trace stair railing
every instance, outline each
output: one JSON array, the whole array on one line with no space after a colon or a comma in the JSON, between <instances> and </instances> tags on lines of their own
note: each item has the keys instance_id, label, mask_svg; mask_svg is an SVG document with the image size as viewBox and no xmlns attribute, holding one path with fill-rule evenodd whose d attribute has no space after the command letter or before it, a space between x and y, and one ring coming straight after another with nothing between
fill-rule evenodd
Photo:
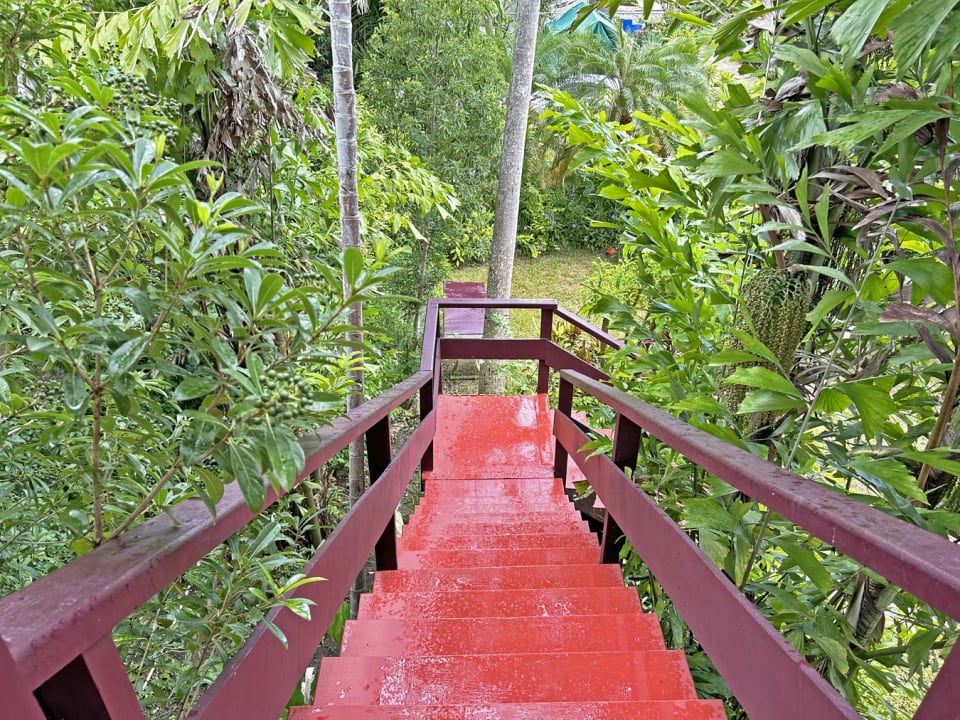
<instances>
[{"instance_id":1,"label":"stair railing","mask_svg":"<svg viewBox=\"0 0 960 720\"><path fill-rule=\"evenodd\" d=\"M365 436L372 484L304 568L304 574L327 580L302 586L294 593L315 602L309 623L278 607L267 615L289 638L287 650L261 624L191 712L191 720L276 720L354 580L373 551L380 570L396 568L394 512L419 462L422 471L431 469L436 398L442 387L442 359L536 360L538 367L537 392L547 392L551 369L560 373L559 400L553 428L557 438L555 474L564 478L569 456L579 465L608 510L599 560L615 561L615 540L625 534L657 577L748 713L754 718L807 719L857 718L857 714L756 610L670 518L623 471L635 466L642 432L658 437L698 464L950 616L960 619L960 548L925 531L861 505L729 445L602 383L605 374L553 342L553 321L560 318L615 349L621 342L547 300L435 299L428 302L420 372L303 441L306 466L298 479L305 478L360 436ZM187 500L0 601L0 687L4 719L135 720L144 716L110 633L117 624L253 518L235 484L227 486L214 520L200 500ZM447 307L479 307L541 312L540 337L532 339L468 339L442 336L442 312ZM580 449L589 440L571 414L574 389L591 394L617 412L613 456L588 457ZM956 720L960 699L960 651L951 653L915 716L919 720ZM390 444L390 412L419 393L421 423L396 455ZM267 508L278 496L267 482Z\"/></svg>"},{"instance_id":2,"label":"stair railing","mask_svg":"<svg viewBox=\"0 0 960 720\"><path fill-rule=\"evenodd\" d=\"M603 562L616 562L615 542L624 534L668 595L750 718L786 720L816 720L852 719L861 717L847 702L763 616L669 516L623 470L635 471L642 434L653 436L709 472L950 617L960 620L960 545L849 498L729 444L631 396L575 371L560 371L559 405L553 423L557 441L555 475L565 477L567 455L574 459L607 509L600 556ZM570 416L574 388L591 396L616 411L612 456L592 455L581 449L590 439ZM917 720L944 720L960 718L960 650L952 650L913 718Z\"/></svg>"},{"instance_id":3,"label":"stair railing","mask_svg":"<svg viewBox=\"0 0 960 720\"><path fill-rule=\"evenodd\" d=\"M254 518L235 483L226 486L214 519L200 499L188 499L0 601L0 718L14 720L134 720L145 717L111 634L115 626ZM373 551L381 568L396 567L395 511L435 433L435 415L428 409L416 430L395 456L391 449L390 413L431 383L430 372L419 372L331 425L301 439L307 462L297 481L307 477L358 438L364 435L372 484L302 570L305 575L326 580L298 587L295 595L313 600L312 621L305 621L284 608L275 608L266 617L284 632L289 642L286 650L262 622L193 709L189 718L209 720L277 720L350 588ZM277 492L265 481L267 498L261 511L277 501Z\"/></svg>"}]
</instances>

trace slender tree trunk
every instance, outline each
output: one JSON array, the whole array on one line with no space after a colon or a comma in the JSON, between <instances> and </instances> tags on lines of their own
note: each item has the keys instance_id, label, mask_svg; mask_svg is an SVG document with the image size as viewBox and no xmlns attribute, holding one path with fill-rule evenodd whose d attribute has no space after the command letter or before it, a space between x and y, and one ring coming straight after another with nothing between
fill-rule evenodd
<instances>
[{"instance_id":1,"label":"slender tree trunk","mask_svg":"<svg viewBox=\"0 0 960 720\"><path fill-rule=\"evenodd\" d=\"M533 72L534 58L540 11L540 0L517 0L516 31L499 178L493 238L489 262L486 295L493 298L510 298L516 242L520 192ZM503 337L507 321L506 312L488 310L485 317L484 337ZM491 364L486 362L481 371L481 393L502 392L504 380L492 372Z\"/></svg>"},{"instance_id":2,"label":"slender tree trunk","mask_svg":"<svg viewBox=\"0 0 960 720\"><path fill-rule=\"evenodd\" d=\"M339 181L339 199L341 226L341 248L360 248L360 218L358 204L357 161L357 122L352 57L352 24L350 0L329 0L333 75L334 110ZM349 446L349 499L352 507L364 489L364 472L363 439L358 439ZM361 363L351 374L354 387L348 398L347 409L352 410L363 402L364 386L363 368ZM347 321L358 329L362 324L362 307L358 302L352 307ZM351 592L351 614L355 617L362 584L362 575ZM347 334L348 342L362 343L362 332L354 331ZM344 277L344 295L349 296L351 288Z\"/></svg>"}]
</instances>

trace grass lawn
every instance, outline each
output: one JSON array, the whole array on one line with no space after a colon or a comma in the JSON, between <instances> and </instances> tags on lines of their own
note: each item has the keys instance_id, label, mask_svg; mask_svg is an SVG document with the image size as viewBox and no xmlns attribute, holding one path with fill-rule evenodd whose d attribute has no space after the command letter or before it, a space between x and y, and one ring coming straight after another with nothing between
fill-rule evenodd
<instances>
[{"instance_id":1,"label":"grass lawn","mask_svg":"<svg viewBox=\"0 0 960 720\"><path fill-rule=\"evenodd\" d=\"M514 269L511 294L513 298L536 299L556 299L562 307L578 314L582 303L582 288L591 275L593 262L602 258L598 253L581 249L564 249L534 258L517 258ZM519 338L539 336L539 311L511 311L510 324L513 336ZM454 281L486 282L487 266L469 265L453 269L447 279Z\"/></svg>"}]
</instances>

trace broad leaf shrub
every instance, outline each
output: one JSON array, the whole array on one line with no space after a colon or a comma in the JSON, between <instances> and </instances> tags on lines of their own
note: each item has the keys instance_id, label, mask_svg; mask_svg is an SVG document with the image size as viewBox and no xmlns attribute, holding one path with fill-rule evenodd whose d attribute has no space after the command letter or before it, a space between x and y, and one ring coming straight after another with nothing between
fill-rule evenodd
<instances>
[{"instance_id":1,"label":"broad leaf shrub","mask_svg":"<svg viewBox=\"0 0 960 720\"><path fill-rule=\"evenodd\" d=\"M117 121L94 106L79 106L68 113L5 101L2 106L3 255L0 288L3 317L2 420L5 453L36 480L70 487L74 495L62 521L79 553L185 496L200 496L212 509L226 481L235 479L252 509L263 503L262 473L279 489L289 490L303 462L296 430L339 413L348 355L339 344L345 306L369 293L381 274L365 269L361 256L345 255L343 265L353 290L345 302L340 295L340 270L300 257L296 263L251 231L246 221L263 209L239 194L220 192L215 168L203 163L178 164L161 157L162 138L124 139ZM195 193L197 177L205 178L206 201Z\"/></svg>"},{"instance_id":2,"label":"broad leaf shrub","mask_svg":"<svg viewBox=\"0 0 960 720\"><path fill-rule=\"evenodd\" d=\"M581 170L602 181L601 193L621 205L619 263L598 266L588 309L604 315L630 346L609 364L614 381L625 389L744 449L936 534L958 537L956 387L948 379L957 369L956 282L958 272L953 177L954 82L930 33L897 35L895 13L880 21L893 30L893 57L934 42L918 75L877 52L858 55L869 34L851 37L852 24L841 23L846 7L790 3L789 23L749 30L750 9L739 3L716 21L715 52L741 62L740 75L727 84L717 106L691 95L683 117L634 114L638 124L670 135L671 156L634 127L607 123L566 93L553 93L552 127L582 154ZM867 717L901 717L912 712L958 634L956 624L657 443L647 440L642 450L638 481L799 651ZM808 278L813 291L799 352L786 362L758 338L740 291L759 273L777 266ZM731 716L743 715L640 558L629 551L624 558L626 574L639 584L644 601L659 612L669 643L688 650L702 692L727 698ZM814 14L840 46L813 41L803 19ZM744 386L730 408L723 391L732 385ZM916 89L917 76L933 82L928 99ZM800 82L806 80L804 95L786 97ZM916 14L903 10L909 28ZM759 82L738 82L754 72Z\"/></svg>"}]
</instances>

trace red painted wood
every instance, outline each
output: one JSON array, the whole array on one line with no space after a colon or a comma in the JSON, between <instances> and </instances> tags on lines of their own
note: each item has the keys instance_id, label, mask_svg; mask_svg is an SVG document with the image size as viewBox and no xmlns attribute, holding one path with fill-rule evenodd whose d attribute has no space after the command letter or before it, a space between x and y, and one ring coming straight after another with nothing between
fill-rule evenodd
<instances>
[{"instance_id":1,"label":"red painted wood","mask_svg":"<svg viewBox=\"0 0 960 720\"><path fill-rule=\"evenodd\" d=\"M436 550L477 551L494 549L498 550L515 549L575 547L597 550L597 538L589 533L565 532L561 533L498 535L465 534L461 535L446 535L440 538L408 532L397 542L401 551ZM520 526L518 530L523 533L524 528Z\"/></svg>"},{"instance_id":2,"label":"red painted wood","mask_svg":"<svg viewBox=\"0 0 960 720\"><path fill-rule=\"evenodd\" d=\"M752 717L765 718L836 720L853 720L860 717L833 688L803 658L716 567L686 534L643 490L627 479L611 460L603 455L587 459L587 453L578 451L589 439L568 417L556 414L553 427L559 439L587 476L607 507L621 518L621 526L639 554L668 594L738 699Z\"/></svg>"},{"instance_id":3,"label":"red painted wood","mask_svg":"<svg viewBox=\"0 0 960 720\"><path fill-rule=\"evenodd\" d=\"M668 700L669 701L490 704L479 706L452 705L448 706L423 705L419 706L363 706L349 705L317 708L294 708L287 720L725 720L726 716L719 702L692 700Z\"/></svg>"},{"instance_id":4,"label":"red painted wood","mask_svg":"<svg viewBox=\"0 0 960 720\"><path fill-rule=\"evenodd\" d=\"M668 651L441 656L328 658L324 661L317 685L317 705L356 704L402 705L443 704L479 705L526 702L585 702L609 700L669 700L696 697L683 651Z\"/></svg>"},{"instance_id":5,"label":"red painted wood","mask_svg":"<svg viewBox=\"0 0 960 720\"><path fill-rule=\"evenodd\" d=\"M683 652L665 650L656 617L643 614L637 592L624 587L618 565L597 565L598 538L585 529L556 478L503 478L519 468L511 453L528 453L523 471L529 476L552 470L550 417L539 398L454 398L442 396L438 399L437 463L426 483L427 492L399 542L398 571L377 573L373 593L362 597L357 620L347 623L340 657L322 661L314 710L294 710L289 718L336 717L524 718L607 717L720 720L723 716L721 703L698 701ZM398 706L398 715L389 714L389 705ZM455 479L458 470L471 479Z\"/></svg>"},{"instance_id":6,"label":"red painted wood","mask_svg":"<svg viewBox=\"0 0 960 720\"><path fill-rule=\"evenodd\" d=\"M294 594L313 600L312 621L302 620L287 609L276 608L267 617L284 632L289 641L285 650L263 624L258 625L240 653L231 660L188 717L193 720L269 719L279 717L295 685L321 641L330 622L377 541L377 537L369 528L382 528L393 515L421 456L434 434L436 417L434 412L421 424L374 485L363 495L302 571L309 577L324 577L325 581L302 586ZM264 692L263 687L278 688L276 692Z\"/></svg>"},{"instance_id":7,"label":"red painted wood","mask_svg":"<svg viewBox=\"0 0 960 720\"><path fill-rule=\"evenodd\" d=\"M584 564L592 561L597 562L598 547L574 548L560 547L558 548L526 548L471 550L446 550L412 551L404 552L398 560L400 569L420 569L488 566L497 567L561 564Z\"/></svg>"},{"instance_id":8,"label":"red painted wood","mask_svg":"<svg viewBox=\"0 0 960 720\"><path fill-rule=\"evenodd\" d=\"M960 715L960 662L960 652L955 645L950 652L923 700L915 715L913 720L956 720Z\"/></svg>"},{"instance_id":9,"label":"red painted wood","mask_svg":"<svg viewBox=\"0 0 960 720\"><path fill-rule=\"evenodd\" d=\"M549 426L536 420L548 410L548 398L544 395L503 398L495 396L457 396L441 395L438 399L438 411L443 417L434 440L434 464L430 478L488 478L531 477L552 478L552 447L553 439Z\"/></svg>"},{"instance_id":10,"label":"red painted wood","mask_svg":"<svg viewBox=\"0 0 960 720\"><path fill-rule=\"evenodd\" d=\"M400 619L391 618L378 620L349 621L344 632L341 656L458 655L520 653L627 651L665 650L657 617L650 614L610 614L542 617L488 617L439 619L424 616Z\"/></svg>"},{"instance_id":11,"label":"red painted wood","mask_svg":"<svg viewBox=\"0 0 960 720\"><path fill-rule=\"evenodd\" d=\"M439 592L374 593L362 596L357 618L375 618L428 616L436 618L445 617L543 617L575 615L637 613L641 611L636 591L622 586L594 588L560 588Z\"/></svg>"},{"instance_id":12,"label":"red painted wood","mask_svg":"<svg viewBox=\"0 0 960 720\"><path fill-rule=\"evenodd\" d=\"M512 567L506 571L502 568L463 568L420 570L404 570L377 574L374 581L374 592L401 592L420 591L428 588L435 591L514 589L539 588L572 588L577 587L622 586L623 582L619 568L611 565L579 565Z\"/></svg>"},{"instance_id":13,"label":"red painted wood","mask_svg":"<svg viewBox=\"0 0 960 720\"><path fill-rule=\"evenodd\" d=\"M33 694L22 680L12 657L4 642L0 639L0 701L4 710L4 717L16 718L20 720L45 720L45 715Z\"/></svg>"},{"instance_id":14,"label":"red painted wood","mask_svg":"<svg viewBox=\"0 0 960 720\"><path fill-rule=\"evenodd\" d=\"M226 486L215 520L200 500L187 500L0 601L0 630L26 687L35 689L101 639L110 634L114 626L247 523L253 516L235 483ZM430 381L429 373L421 373L355 410L350 417L335 421L332 426L301 440L308 461L299 478L305 477L378 422ZM273 488L268 488L266 506L277 498Z\"/></svg>"},{"instance_id":15,"label":"red painted wood","mask_svg":"<svg viewBox=\"0 0 960 720\"><path fill-rule=\"evenodd\" d=\"M479 336L483 334L484 316L484 310L480 308L450 308L443 313L443 327L445 336ZM445 281L443 285L444 296L449 299L476 298L485 298L485 285L481 282L465 282Z\"/></svg>"},{"instance_id":16,"label":"red painted wood","mask_svg":"<svg viewBox=\"0 0 960 720\"><path fill-rule=\"evenodd\" d=\"M960 619L960 548L946 539L886 514L746 452L624 393L577 374L564 372L562 376L601 400L711 473L719 477L883 576L893 584L904 589L953 618Z\"/></svg>"},{"instance_id":17,"label":"red painted wood","mask_svg":"<svg viewBox=\"0 0 960 720\"><path fill-rule=\"evenodd\" d=\"M61 720L110 720L116 718L143 720L144 714L117 649L111 637L107 636L98 641L81 656L73 660L36 690L36 695L47 716Z\"/></svg>"},{"instance_id":18,"label":"red painted wood","mask_svg":"<svg viewBox=\"0 0 960 720\"><path fill-rule=\"evenodd\" d=\"M405 528L405 532L419 532L425 528L443 529L446 533L459 535L473 533L484 536L497 535L509 535L525 533L549 533L588 529L587 524L574 515L551 513L529 513L527 521L518 520L515 515L506 513L468 513L432 515L428 517L413 516Z\"/></svg>"}]
</instances>

